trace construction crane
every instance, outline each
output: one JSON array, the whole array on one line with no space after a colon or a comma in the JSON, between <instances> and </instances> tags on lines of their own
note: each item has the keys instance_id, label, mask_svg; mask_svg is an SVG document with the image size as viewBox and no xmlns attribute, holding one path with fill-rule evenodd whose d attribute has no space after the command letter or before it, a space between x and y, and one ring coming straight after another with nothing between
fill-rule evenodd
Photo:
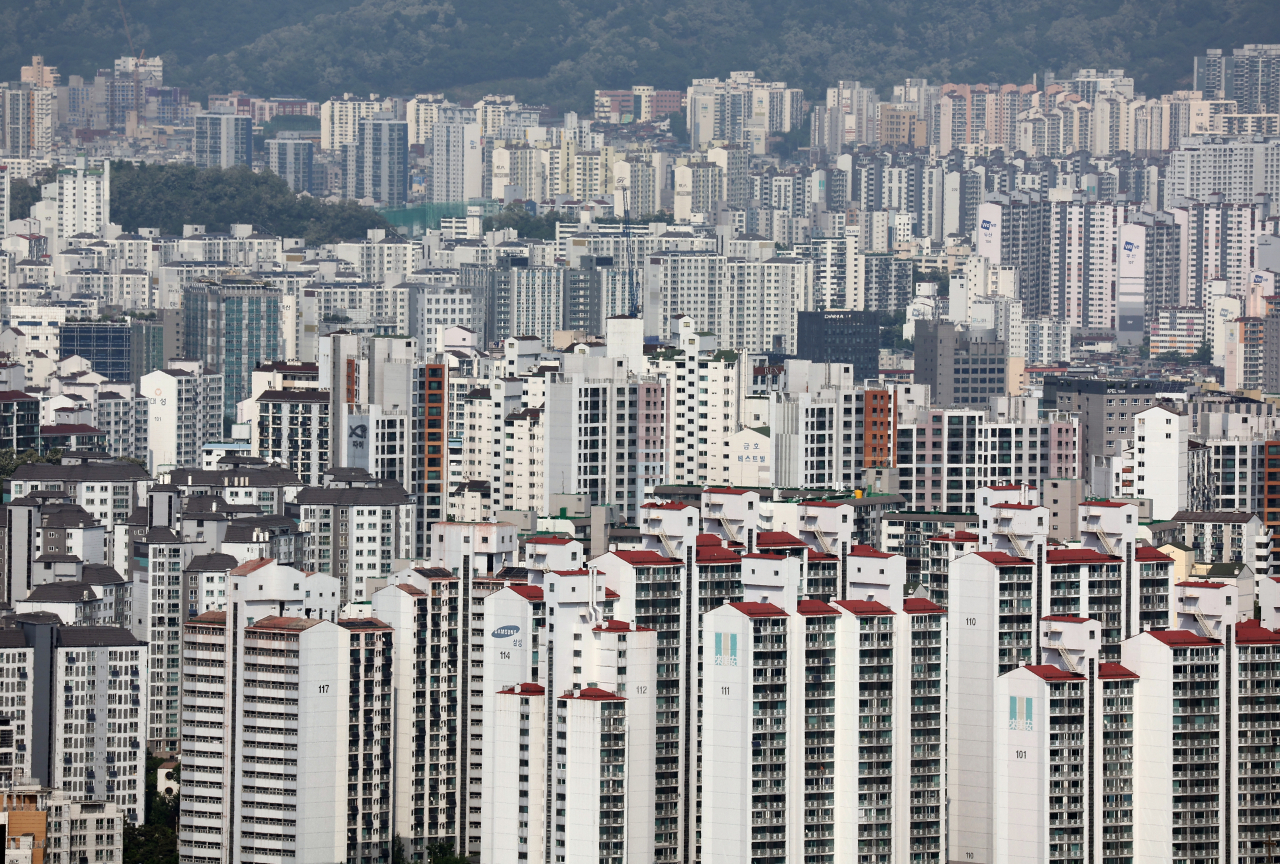
<instances>
[{"instance_id":1,"label":"construction crane","mask_svg":"<svg viewBox=\"0 0 1280 864\"><path fill-rule=\"evenodd\" d=\"M622 231L623 251L623 264L626 275L629 306L628 314L637 318L640 311L640 299L631 258L630 203L630 188L629 183L622 187L623 209L623 227Z\"/></svg>"},{"instance_id":2,"label":"construction crane","mask_svg":"<svg viewBox=\"0 0 1280 864\"><path fill-rule=\"evenodd\" d=\"M145 49L140 53L136 51L133 43L122 0L118 0L118 6L129 47L129 53L134 61L132 65L132 89L135 123L139 127L142 123L141 96L139 86L139 66L145 55Z\"/></svg>"}]
</instances>

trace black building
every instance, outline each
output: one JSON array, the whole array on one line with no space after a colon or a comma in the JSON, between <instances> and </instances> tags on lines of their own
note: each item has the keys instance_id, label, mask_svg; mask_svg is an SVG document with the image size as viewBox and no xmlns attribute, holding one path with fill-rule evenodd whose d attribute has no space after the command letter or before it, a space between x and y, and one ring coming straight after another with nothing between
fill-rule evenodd
<instances>
[{"instance_id":1,"label":"black building","mask_svg":"<svg viewBox=\"0 0 1280 864\"><path fill-rule=\"evenodd\" d=\"M877 378L879 370L879 313L872 311L838 310L798 312L797 358L819 363L846 363L854 366L856 380Z\"/></svg>"}]
</instances>

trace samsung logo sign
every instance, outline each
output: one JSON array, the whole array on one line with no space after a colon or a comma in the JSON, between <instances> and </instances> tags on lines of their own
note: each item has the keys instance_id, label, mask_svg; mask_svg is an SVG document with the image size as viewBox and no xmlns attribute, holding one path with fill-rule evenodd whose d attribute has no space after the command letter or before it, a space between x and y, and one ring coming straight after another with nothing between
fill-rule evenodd
<instances>
[{"instance_id":1,"label":"samsung logo sign","mask_svg":"<svg viewBox=\"0 0 1280 864\"><path fill-rule=\"evenodd\" d=\"M518 633L520 629L518 625L505 625L495 629L491 634L492 637L500 639L510 637Z\"/></svg>"}]
</instances>

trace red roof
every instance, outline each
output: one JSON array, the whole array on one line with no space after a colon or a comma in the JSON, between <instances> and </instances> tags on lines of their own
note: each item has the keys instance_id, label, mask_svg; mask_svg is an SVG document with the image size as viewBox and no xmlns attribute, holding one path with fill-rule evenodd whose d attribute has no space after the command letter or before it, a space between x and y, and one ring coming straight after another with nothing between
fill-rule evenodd
<instances>
[{"instance_id":1,"label":"red roof","mask_svg":"<svg viewBox=\"0 0 1280 864\"><path fill-rule=\"evenodd\" d=\"M1135 560L1149 562L1160 561L1171 562L1174 560L1170 556L1151 546L1138 546L1135 552Z\"/></svg>"},{"instance_id":2,"label":"red roof","mask_svg":"<svg viewBox=\"0 0 1280 864\"><path fill-rule=\"evenodd\" d=\"M617 620L608 620L604 624L595 626L592 631L607 632L651 632L651 628L635 627L633 628L629 622Z\"/></svg>"},{"instance_id":3,"label":"red roof","mask_svg":"<svg viewBox=\"0 0 1280 864\"><path fill-rule=\"evenodd\" d=\"M1002 551L984 551L975 553L989 562L998 566L1022 564L1028 564L1032 563L1030 559L1014 557Z\"/></svg>"},{"instance_id":4,"label":"red roof","mask_svg":"<svg viewBox=\"0 0 1280 864\"><path fill-rule=\"evenodd\" d=\"M411 595L415 595L426 596L426 592L408 583L399 583L394 587L397 587L404 592Z\"/></svg>"},{"instance_id":5,"label":"red roof","mask_svg":"<svg viewBox=\"0 0 1280 864\"><path fill-rule=\"evenodd\" d=\"M1084 617L1068 615L1051 615L1049 616L1044 616L1039 620L1046 621L1069 622L1076 623L1088 622L1090 619Z\"/></svg>"},{"instance_id":6,"label":"red roof","mask_svg":"<svg viewBox=\"0 0 1280 864\"><path fill-rule=\"evenodd\" d=\"M1094 549L1081 549L1073 549L1047 550L1046 555L1046 562L1052 564L1090 564L1113 563L1122 561L1119 557L1101 554Z\"/></svg>"},{"instance_id":7,"label":"red roof","mask_svg":"<svg viewBox=\"0 0 1280 864\"><path fill-rule=\"evenodd\" d=\"M1058 680L1075 680L1084 678L1083 674L1070 672L1051 665L1029 665L1024 667L1029 671L1047 681Z\"/></svg>"},{"instance_id":8,"label":"red roof","mask_svg":"<svg viewBox=\"0 0 1280 864\"><path fill-rule=\"evenodd\" d=\"M834 601L835 605L845 609L856 615L890 615L895 614L892 609L876 601L842 600Z\"/></svg>"},{"instance_id":9,"label":"red roof","mask_svg":"<svg viewBox=\"0 0 1280 864\"><path fill-rule=\"evenodd\" d=\"M976 543L979 539L977 535L970 532L962 531L956 531L952 534L948 535L941 535L929 538L930 542L970 543Z\"/></svg>"},{"instance_id":10,"label":"red roof","mask_svg":"<svg viewBox=\"0 0 1280 864\"><path fill-rule=\"evenodd\" d=\"M1098 679L1138 679L1140 676L1118 663L1100 663L1098 669Z\"/></svg>"},{"instance_id":11,"label":"red roof","mask_svg":"<svg viewBox=\"0 0 1280 864\"><path fill-rule=\"evenodd\" d=\"M722 488L708 488L704 489L704 493L715 494L720 494L739 495L746 494L749 490L727 487Z\"/></svg>"},{"instance_id":12,"label":"red roof","mask_svg":"<svg viewBox=\"0 0 1280 864\"><path fill-rule=\"evenodd\" d=\"M267 564L272 563L274 559L268 558L252 559L241 564L231 571L229 575L238 576L243 576L253 572Z\"/></svg>"},{"instance_id":13,"label":"red roof","mask_svg":"<svg viewBox=\"0 0 1280 864\"><path fill-rule=\"evenodd\" d=\"M1219 640L1209 639L1186 630L1151 630L1148 634L1170 647L1189 645L1203 646L1220 644Z\"/></svg>"},{"instance_id":14,"label":"red roof","mask_svg":"<svg viewBox=\"0 0 1280 864\"><path fill-rule=\"evenodd\" d=\"M770 553L751 553L740 556L745 559L755 559L778 560L787 560L788 556Z\"/></svg>"},{"instance_id":15,"label":"red roof","mask_svg":"<svg viewBox=\"0 0 1280 864\"><path fill-rule=\"evenodd\" d=\"M995 485L987 487L993 490L999 490L1003 491L1012 490L1017 490L1023 488L1020 484L1008 484L1004 485Z\"/></svg>"},{"instance_id":16,"label":"red roof","mask_svg":"<svg viewBox=\"0 0 1280 864\"><path fill-rule=\"evenodd\" d=\"M1195 581L1191 580L1186 581L1178 584L1183 587L1206 588L1217 589L1231 587L1224 583Z\"/></svg>"},{"instance_id":17,"label":"red roof","mask_svg":"<svg viewBox=\"0 0 1280 864\"><path fill-rule=\"evenodd\" d=\"M767 617L783 617L788 616L786 612L773 604L752 602L737 602L728 604L731 607L752 618Z\"/></svg>"},{"instance_id":18,"label":"red roof","mask_svg":"<svg viewBox=\"0 0 1280 864\"><path fill-rule=\"evenodd\" d=\"M565 699L574 698L590 701L625 701L625 697L616 694L596 687L589 687L581 690L576 694L567 693L560 697Z\"/></svg>"},{"instance_id":19,"label":"red roof","mask_svg":"<svg viewBox=\"0 0 1280 864\"><path fill-rule=\"evenodd\" d=\"M693 505L683 504L675 502L667 502L661 504L651 502L640 505L642 509L677 510L682 510Z\"/></svg>"},{"instance_id":20,"label":"red roof","mask_svg":"<svg viewBox=\"0 0 1280 864\"><path fill-rule=\"evenodd\" d=\"M700 547L703 546L724 546L723 538L718 535L710 533L701 533L696 536L696 545Z\"/></svg>"},{"instance_id":21,"label":"red roof","mask_svg":"<svg viewBox=\"0 0 1280 864\"><path fill-rule=\"evenodd\" d=\"M531 602L543 602L544 598L544 593L542 587L534 585L511 585L510 589Z\"/></svg>"},{"instance_id":22,"label":"red roof","mask_svg":"<svg viewBox=\"0 0 1280 864\"><path fill-rule=\"evenodd\" d=\"M1023 510L1031 510L1036 509L1042 505L1037 505L1014 503L997 503L991 506L997 508Z\"/></svg>"},{"instance_id":23,"label":"red roof","mask_svg":"<svg viewBox=\"0 0 1280 864\"><path fill-rule=\"evenodd\" d=\"M912 614L928 614L945 613L946 609L931 601L923 598L910 598L903 601L903 607L905 613Z\"/></svg>"},{"instance_id":24,"label":"red roof","mask_svg":"<svg viewBox=\"0 0 1280 864\"><path fill-rule=\"evenodd\" d=\"M839 561L838 556L810 550L808 557L809 562L832 561Z\"/></svg>"},{"instance_id":25,"label":"red roof","mask_svg":"<svg viewBox=\"0 0 1280 864\"><path fill-rule=\"evenodd\" d=\"M515 686L498 692L505 694L536 695L545 695L545 688L538 684L534 683L522 683Z\"/></svg>"},{"instance_id":26,"label":"red roof","mask_svg":"<svg viewBox=\"0 0 1280 864\"><path fill-rule=\"evenodd\" d=\"M550 536L546 537L532 537L527 539L527 544L561 546L576 542L573 538L558 536Z\"/></svg>"},{"instance_id":27,"label":"red roof","mask_svg":"<svg viewBox=\"0 0 1280 864\"><path fill-rule=\"evenodd\" d=\"M551 571L558 575L565 576L585 575L590 572L588 569L578 568L576 569L572 569L561 571Z\"/></svg>"},{"instance_id":28,"label":"red roof","mask_svg":"<svg viewBox=\"0 0 1280 864\"><path fill-rule=\"evenodd\" d=\"M839 614L839 610L824 602L810 599L811 600L800 600L797 607L798 613L802 615L835 615Z\"/></svg>"},{"instance_id":29,"label":"red roof","mask_svg":"<svg viewBox=\"0 0 1280 864\"><path fill-rule=\"evenodd\" d=\"M606 586L604 590L604 595L606 599L619 599L621 595L617 592L611 589Z\"/></svg>"},{"instance_id":30,"label":"red roof","mask_svg":"<svg viewBox=\"0 0 1280 864\"><path fill-rule=\"evenodd\" d=\"M1083 501L1079 503L1080 508L1087 506L1116 508L1127 506L1136 506L1135 502L1123 502L1106 500L1104 501Z\"/></svg>"},{"instance_id":31,"label":"red roof","mask_svg":"<svg viewBox=\"0 0 1280 864\"><path fill-rule=\"evenodd\" d=\"M105 435L105 432L91 425L85 424L69 424L58 424L43 426L40 427L40 434L45 436L77 434L78 435Z\"/></svg>"},{"instance_id":32,"label":"red roof","mask_svg":"<svg viewBox=\"0 0 1280 864\"><path fill-rule=\"evenodd\" d=\"M697 550L696 559L697 563L726 562L740 562L741 559L739 555L733 551L720 546L700 546Z\"/></svg>"},{"instance_id":33,"label":"red roof","mask_svg":"<svg viewBox=\"0 0 1280 864\"><path fill-rule=\"evenodd\" d=\"M652 550L621 550L610 553L627 563L635 566L681 564L684 562L680 559L666 557Z\"/></svg>"},{"instance_id":34,"label":"red roof","mask_svg":"<svg viewBox=\"0 0 1280 864\"><path fill-rule=\"evenodd\" d=\"M853 506L852 502L847 500L842 500L838 501L808 501L802 502L802 506L832 508L836 508L844 506Z\"/></svg>"},{"instance_id":35,"label":"red roof","mask_svg":"<svg viewBox=\"0 0 1280 864\"><path fill-rule=\"evenodd\" d=\"M758 532L756 542L757 547L773 546L774 547L800 547L808 545L798 538L787 532L778 532L771 531L767 532Z\"/></svg>"},{"instance_id":36,"label":"red roof","mask_svg":"<svg viewBox=\"0 0 1280 864\"><path fill-rule=\"evenodd\" d=\"M863 544L855 544L848 552L849 557L863 557L870 558L887 559L895 557L893 554L880 551L869 545Z\"/></svg>"},{"instance_id":37,"label":"red roof","mask_svg":"<svg viewBox=\"0 0 1280 864\"><path fill-rule=\"evenodd\" d=\"M1275 644L1280 643L1280 633L1264 628L1257 619L1250 619L1236 624L1236 644Z\"/></svg>"}]
</instances>

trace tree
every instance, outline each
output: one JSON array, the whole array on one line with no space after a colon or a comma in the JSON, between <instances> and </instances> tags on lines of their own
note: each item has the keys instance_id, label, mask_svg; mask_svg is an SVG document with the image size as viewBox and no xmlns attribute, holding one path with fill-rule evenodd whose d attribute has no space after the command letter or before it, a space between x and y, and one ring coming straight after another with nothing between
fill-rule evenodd
<instances>
[{"instance_id":1,"label":"tree","mask_svg":"<svg viewBox=\"0 0 1280 864\"><path fill-rule=\"evenodd\" d=\"M268 171L258 175L246 166L223 169L198 169L189 165L134 164L127 162L112 163L111 202L113 219L130 232L142 227L157 227L162 233L180 235L185 224L202 224L210 231L227 231L233 223L250 223L270 233L288 237L300 237L312 245L351 239L363 239L370 228L390 229L390 223L375 211L350 202L331 204L309 196L297 196L283 179Z\"/></svg>"},{"instance_id":2,"label":"tree","mask_svg":"<svg viewBox=\"0 0 1280 864\"><path fill-rule=\"evenodd\" d=\"M0 479L8 479L20 465L32 463L59 464L62 456L62 450L55 448L44 454L40 454L36 451L30 449L19 455L11 448L0 450Z\"/></svg>"},{"instance_id":3,"label":"tree","mask_svg":"<svg viewBox=\"0 0 1280 864\"><path fill-rule=\"evenodd\" d=\"M1175 350L1170 350L1161 353L1154 358L1158 362L1167 364L1184 365L1187 361L1187 356L1180 352Z\"/></svg>"},{"instance_id":4,"label":"tree","mask_svg":"<svg viewBox=\"0 0 1280 864\"><path fill-rule=\"evenodd\" d=\"M25 180L13 179L10 183L10 205L9 219L16 220L29 218L32 206L42 200L42 192L40 186Z\"/></svg>"},{"instance_id":5,"label":"tree","mask_svg":"<svg viewBox=\"0 0 1280 864\"><path fill-rule=\"evenodd\" d=\"M157 770L165 760L149 755L146 761L145 793L146 797L146 823L136 826L126 823L124 831L124 862L144 862L148 864L178 864L178 848L177 823L180 805L179 796L159 793L157 786Z\"/></svg>"},{"instance_id":6,"label":"tree","mask_svg":"<svg viewBox=\"0 0 1280 864\"><path fill-rule=\"evenodd\" d=\"M1213 347L1208 341L1204 341L1194 353L1191 357L1191 362L1198 364L1211 364L1213 361Z\"/></svg>"},{"instance_id":7,"label":"tree","mask_svg":"<svg viewBox=\"0 0 1280 864\"><path fill-rule=\"evenodd\" d=\"M924 283L935 283L938 287L938 296L947 296L949 292L949 274L947 270L931 269L922 269L917 265L913 265L913 284Z\"/></svg>"},{"instance_id":8,"label":"tree","mask_svg":"<svg viewBox=\"0 0 1280 864\"><path fill-rule=\"evenodd\" d=\"M555 238L556 222L575 222L573 216L554 212L539 216L532 214L524 205L513 202L491 217L485 217L483 225L484 232L509 228L515 228L519 237L550 240Z\"/></svg>"},{"instance_id":9,"label":"tree","mask_svg":"<svg viewBox=\"0 0 1280 864\"><path fill-rule=\"evenodd\" d=\"M791 157L799 148L810 146L811 134L811 121L807 115L805 121L798 127L774 137L775 144L773 150L780 157L784 159Z\"/></svg>"},{"instance_id":10,"label":"tree","mask_svg":"<svg viewBox=\"0 0 1280 864\"><path fill-rule=\"evenodd\" d=\"M881 312L880 329L880 348L898 352L914 350L913 340L903 340L903 330L906 320L906 310L897 310L893 312Z\"/></svg>"},{"instance_id":11,"label":"tree","mask_svg":"<svg viewBox=\"0 0 1280 864\"><path fill-rule=\"evenodd\" d=\"M467 858L454 854L453 844L449 842L428 843L426 850L426 856L427 864L470 864Z\"/></svg>"}]
</instances>

